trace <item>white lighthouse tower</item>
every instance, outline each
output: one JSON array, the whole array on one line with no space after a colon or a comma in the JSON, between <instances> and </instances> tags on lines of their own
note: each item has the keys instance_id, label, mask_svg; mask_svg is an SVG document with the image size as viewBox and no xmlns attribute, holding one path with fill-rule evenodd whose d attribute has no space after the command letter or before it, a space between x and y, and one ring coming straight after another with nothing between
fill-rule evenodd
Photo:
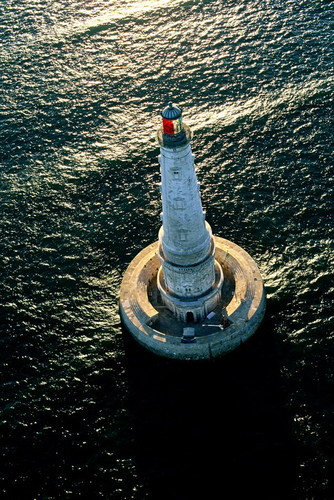
<instances>
[{"instance_id":1,"label":"white lighthouse tower","mask_svg":"<svg viewBox=\"0 0 334 500\"><path fill-rule=\"evenodd\" d=\"M189 128L182 124L182 111L170 103L162 113L163 128L158 132L161 153L159 159L161 174L162 220L163 224L159 233L159 255L162 265L158 273L157 285L164 303L175 315L180 321L195 322L203 319L220 302L223 279L223 273L220 265L215 259L215 244L210 226L205 220L200 197L199 185L197 181L194 165L194 156L191 150Z\"/></svg>"},{"instance_id":2,"label":"white lighthouse tower","mask_svg":"<svg viewBox=\"0 0 334 500\"><path fill-rule=\"evenodd\" d=\"M130 263L123 277L120 292L120 313L124 324L138 342L155 353L166 357L182 359L207 359L227 353L246 341L256 330L261 322L265 311L265 296L262 279L256 264L246 251L229 240L213 235L203 211L190 143L191 135L189 128L183 123L181 110L170 102L162 113L162 122L157 134L160 145L161 196L162 202L161 227L158 240L142 250Z\"/></svg>"}]
</instances>

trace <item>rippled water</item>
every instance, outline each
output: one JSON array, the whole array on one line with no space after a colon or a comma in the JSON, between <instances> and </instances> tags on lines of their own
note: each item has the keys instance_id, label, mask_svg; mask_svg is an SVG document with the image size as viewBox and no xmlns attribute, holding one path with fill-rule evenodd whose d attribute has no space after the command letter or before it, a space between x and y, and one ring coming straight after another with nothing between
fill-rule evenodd
<instances>
[{"instance_id":1,"label":"rippled water","mask_svg":"<svg viewBox=\"0 0 334 500\"><path fill-rule=\"evenodd\" d=\"M332 158L333 102L332 2L324 0L185 1L45 0L5 0L0 7L1 98L0 102L1 164L1 346L3 407L1 420L3 455L1 475L4 498L57 498L170 499L217 498L216 490L228 498L254 494L259 498L332 498L334 493L333 358L333 182ZM194 132L193 146L207 217L215 233L242 245L257 261L265 279L268 296L268 312L262 329L241 351L216 362L191 366L158 359L127 341L121 330L117 300L121 276L134 254L158 237L160 202L156 184L159 180L155 135L161 109L170 98L183 107L185 120Z\"/></svg>"}]
</instances>

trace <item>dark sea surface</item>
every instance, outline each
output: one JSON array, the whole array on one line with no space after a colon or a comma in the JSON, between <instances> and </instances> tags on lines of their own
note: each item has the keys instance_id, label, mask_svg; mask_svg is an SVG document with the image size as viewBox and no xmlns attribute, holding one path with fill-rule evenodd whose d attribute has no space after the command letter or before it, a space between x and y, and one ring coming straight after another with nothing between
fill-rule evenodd
<instances>
[{"instance_id":1,"label":"dark sea surface","mask_svg":"<svg viewBox=\"0 0 334 500\"><path fill-rule=\"evenodd\" d=\"M0 7L1 96L0 101L1 208L0 213L1 280L0 284L1 370L1 497L16 499L106 498L120 500L169 500L261 498L266 499L334 499L334 377L333 236L333 2L326 0L180 0L140 1L94 0L2 0ZM184 119L194 132L193 146L206 214L215 234L236 242L255 258L264 277L268 298L267 314L261 329L241 350L217 361L191 364L165 360L142 350L122 331L118 310L118 292L123 272L137 252L156 239L160 223L158 148L155 138L160 112L170 98L183 108Z\"/></svg>"}]
</instances>

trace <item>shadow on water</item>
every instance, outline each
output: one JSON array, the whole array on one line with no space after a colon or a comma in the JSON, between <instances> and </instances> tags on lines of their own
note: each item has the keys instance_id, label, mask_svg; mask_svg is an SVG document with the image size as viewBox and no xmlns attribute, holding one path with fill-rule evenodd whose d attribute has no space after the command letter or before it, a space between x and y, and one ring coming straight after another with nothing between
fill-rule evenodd
<instances>
[{"instance_id":1,"label":"shadow on water","mask_svg":"<svg viewBox=\"0 0 334 500\"><path fill-rule=\"evenodd\" d=\"M156 357L139 346L126 334L127 366L135 441L135 451L137 471L147 499L185 500L197 498L216 498L229 494L236 498L253 493L256 498L276 499L292 498L297 471L298 451L292 435L291 422L285 403L279 368L279 360L270 319L265 321L257 334L238 351L220 359L208 362L180 362Z\"/></svg>"}]
</instances>

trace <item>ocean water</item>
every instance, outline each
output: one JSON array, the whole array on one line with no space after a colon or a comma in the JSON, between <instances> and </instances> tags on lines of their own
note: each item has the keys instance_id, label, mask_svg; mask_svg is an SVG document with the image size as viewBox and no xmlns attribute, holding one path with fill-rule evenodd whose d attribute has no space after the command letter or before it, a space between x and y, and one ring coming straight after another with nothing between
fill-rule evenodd
<instances>
[{"instance_id":1,"label":"ocean water","mask_svg":"<svg viewBox=\"0 0 334 500\"><path fill-rule=\"evenodd\" d=\"M1 277L0 286L1 370L1 419L2 463L0 469L2 498L23 499L109 498L119 500L180 500L229 498L302 499L330 499L334 497L334 405L333 212L333 3L329 0L158 0L135 1L99 0L3 0L0 7L1 96L0 101ZM184 364L157 358L134 344L122 330L118 310L118 292L123 272L139 250L157 238L160 208L156 132L160 111L170 99L183 108L184 119L194 132L193 146L204 206L214 233L240 244L256 259L265 281L268 299L267 315L261 329L240 351L210 363Z\"/></svg>"}]
</instances>

